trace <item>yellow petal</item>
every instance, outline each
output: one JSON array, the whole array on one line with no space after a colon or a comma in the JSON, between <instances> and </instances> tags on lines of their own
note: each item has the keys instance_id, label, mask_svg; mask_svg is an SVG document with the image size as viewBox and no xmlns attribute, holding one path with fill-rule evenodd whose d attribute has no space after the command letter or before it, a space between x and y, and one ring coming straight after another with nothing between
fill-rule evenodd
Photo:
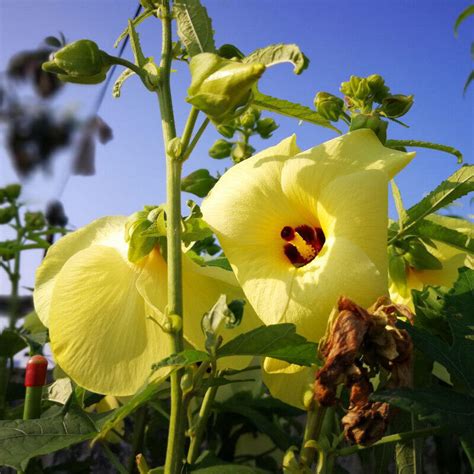
<instances>
[{"instance_id":1,"label":"yellow petal","mask_svg":"<svg viewBox=\"0 0 474 474\"><path fill-rule=\"evenodd\" d=\"M66 262L56 278L50 308L50 335L53 354L64 371L80 385L94 392L123 396L134 394L150 374L152 364L170 354L169 338L163 334L158 325L146 317L145 302L135 287L141 268L128 262L127 258L118 249L101 245L94 245L77 253Z\"/></svg>"},{"instance_id":2,"label":"yellow petal","mask_svg":"<svg viewBox=\"0 0 474 474\"><path fill-rule=\"evenodd\" d=\"M68 259L80 251L94 244L107 245L111 245L126 252L126 245L123 239L124 227L127 218L123 216L113 216L98 219L83 227L62 237L49 249L46 257L36 271L35 290L33 294L35 309L40 319L45 326L49 325L49 310L52 293L56 277L59 272Z\"/></svg>"},{"instance_id":3,"label":"yellow petal","mask_svg":"<svg viewBox=\"0 0 474 474\"><path fill-rule=\"evenodd\" d=\"M243 293L238 284L233 273L217 267L201 267L184 254L183 261L184 335L188 342L197 348L204 350L205 339L201 327L202 316L211 309L217 301L220 295L225 294L229 302L234 299L245 299ZM149 306L148 310L155 310L154 315L164 312L167 298L166 264L160 253L156 250L150 254L143 271L137 281L137 288ZM241 324L233 329L223 328L220 332L225 342L243 333L262 325L251 306L247 304L244 308L244 314ZM228 367L236 368L242 368L248 365L250 357L241 358L233 357L223 359L223 363Z\"/></svg>"},{"instance_id":4,"label":"yellow petal","mask_svg":"<svg viewBox=\"0 0 474 474\"><path fill-rule=\"evenodd\" d=\"M330 182L321 192L317 206L317 214L322 228L327 236L343 237L358 245L376 266L382 276L387 274L387 253L386 249L388 218L388 206L387 183L386 175L378 170L367 170L340 177ZM348 200L342 197L349 196Z\"/></svg>"},{"instance_id":5,"label":"yellow petal","mask_svg":"<svg viewBox=\"0 0 474 474\"><path fill-rule=\"evenodd\" d=\"M340 136L296 155L300 158L308 158L317 162L320 167L320 171L324 176L326 182L331 179L330 175L339 176L352 173L356 171L374 169L384 171L390 179L403 169L415 156L415 152L407 153L384 147L371 129L360 129Z\"/></svg>"},{"instance_id":6,"label":"yellow petal","mask_svg":"<svg viewBox=\"0 0 474 474\"><path fill-rule=\"evenodd\" d=\"M298 333L312 341L318 342L325 332L329 316L339 297L343 295L352 299L362 306L367 307L378 297L387 293L386 276L381 275L377 268L361 248L347 239L340 237L330 237L327 241L321 252L313 261L295 271L293 282L288 289L287 296L288 301L285 310L279 321L270 321L264 318L264 314L269 318L280 310L272 301L267 299L265 308L263 298L260 302L260 306L256 307L257 313L266 323L287 322L296 324ZM250 300L251 288L245 291Z\"/></svg>"},{"instance_id":7,"label":"yellow petal","mask_svg":"<svg viewBox=\"0 0 474 474\"><path fill-rule=\"evenodd\" d=\"M313 391L316 369L309 367L303 367L290 364L270 358L266 358L262 367L263 381L269 390L272 396L279 399L288 404L301 409L305 409L304 404L305 393Z\"/></svg>"}]
</instances>

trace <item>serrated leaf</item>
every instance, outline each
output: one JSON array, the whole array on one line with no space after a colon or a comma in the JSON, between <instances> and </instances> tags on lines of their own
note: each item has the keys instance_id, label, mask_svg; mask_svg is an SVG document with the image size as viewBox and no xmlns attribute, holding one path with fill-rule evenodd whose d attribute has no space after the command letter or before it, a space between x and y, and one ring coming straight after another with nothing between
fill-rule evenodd
<instances>
[{"instance_id":1,"label":"serrated leaf","mask_svg":"<svg viewBox=\"0 0 474 474\"><path fill-rule=\"evenodd\" d=\"M418 234L422 237L439 241L446 243L461 250L474 253L474 225L466 220L433 214L418 222L415 228Z\"/></svg>"},{"instance_id":2,"label":"serrated leaf","mask_svg":"<svg viewBox=\"0 0 474 474\"><path fill-rule=\"evenodd\" d=\"M145 10L139 15L135 18L131 20L132 23L135 28L138 25L146 19L153 15L153 11L151 10ZM114 48L117 48L121 41L127 37L129 33L129 27L127 26L119 36L114 44Z\"/></svg>"},{"instance_id":3,"label":"serrated leaf","mask_svg":"<svg viewBox=\"0 0 474 474\"><path fill-rule=\"evenodd\" d=\"M394 180L391 180L391 183L392 193L395 204L399 218L400 227L401 226L403 222L407 220L407 215L402 200L400 191Z\"/></svg>"},{"instance_id":4,"label":"serrated leaf","mask_svg":"<svg viewBox=\"0 0 474 474\"><path fill-rule=\"evenodd\" d=\"M143 53L142 48L140 42L139 36L135 29L134 24L132 20L128 20L128 32L130 40L130 44L136 63L139 67L143 67L146 63L146 59Z\"/></svg>"},{"instance_id":5,"label":"serrated leaf","mask_svg":"<svg viewBox=\"0 0 474 474\"><path fill-rule=\"evenodd\" d=\"M199 197L205 197L213 187L217 181L217 179L211 175L207 169L200 169L193 172L189 175L182 179L181 186L181 190L187 192L197 195Z\"/></svg>"},{"instance_id":6,"label":"serrated leaf","mask_svg":"<svg viewBox=\"0 0 474 474\"><path fill-rule=\"evenodd\" d=\"M404 223L405 229L412 226L418 221L431 214L448 205L454 201L474 190L474 165L464 165L446 180L441 183L436 189L414 206L407 210L407 219Z\"/></svg>"},{"instance_id":7,"label":"serrated leaf","mask_svg":"<svg viewBox=\"0 0 474 474\"><path fill-rule=\"evenodd\" d=\"M127 79L136 74L135 72L129 69L125 69L119 76L115 82L113 87L112 94L114 98L119 98L121 94L121 89L123 85L123 84Z\"/></svg>"},{"instance_id":8,"label":"serrated leaf","mask_svg":"<svg viewBox=\"0 0 474 474\"><path fill-rule=\"evenodd\" d=\"M469 17L473 15L474 15L474 4L470 5L463 10L460 14L456 20L454 27L454 31L455 35L457 35L460 25Z\"/></svg>"},{"instance_id":9,"label":"serrated leaf","mask_svg":"<svg viewBox=\"0 0 474 474\"><path fill-rule=\"evenodd\" d=\"M206 8L202 6L200 0L176 0L173 6L173 11L178 25L177 33L182 43L186 48L190 57L205 52L215 52L215 45L211 20L207 13Z\"/></svg>"},{"instance_id":10,"label":"serrated leaf","mask_svg":"<svg viewBox=\"0 0 474 474\"><path fill-rule=\"evenodd\" d=\"M474 394L474 313L472 309L474 305L474 270L466 270L461 272L458 280L451 291L445 297L443 312L451 330L452 342L451 344L432 335L424 329L399 321L400 326L407 330L412 338L416 348L432 359L442 364L449 372L453 381L461 385L472 394Z\"/></svg>"},{"instance_id":11,"label":"serrated leaf","mask_svg":"<svg viewBox=\"0 0 474 474\"><path fill-rule=\"evenodd\" d=\"M99 431L91 415L87 414L75 407L71 407L66 413L62 412L53 416L30 420L0 420L0 465L5 465L21 470L29 459L56 451L91 438Z\"/></svg>"},{"instance_id":12,"label":"serrated leaf","mask_svg":"<svg viewBox=\"0 0 474 474\"><path fill-rule=\"evenodd\" d=\"M316 112L310 108L302 105L267 95L257 91L255 93L252 105L259 109L265 110L289 117L308 122L317 125L325 127L335 131L341 133L338 129L334 127L331 123Z\"/></svg>"},{"instance_id":13,"label":"serrated leaf","mask_svg":"<svg viewBox=\"0 0 474 474\"><path fill-rule=\"evenodd\" d=\"M302 336L296 334L296 325L288 323L262 326L248 332L241 334L218 349L216 354L218 358L222 357L238 355L246 355L270 357L285 361L294 364L306 366L310 366L317 362L317 346L314 342L309 342Z\"/></svg>"},{"instance_id":14,"label":"serrated leaf","mask_svg":"<svg viewBox=\"0 0 474 474\"><path fill-rule=\"evenodd\" d=\"M303 53L299 47L295 44L274 44L254 51L243 59L243 63L260 63L268 67L273 65L287 62L293 64L295 74L300 74L309 66L309 60Z\"/></svg>"}]
</instances>

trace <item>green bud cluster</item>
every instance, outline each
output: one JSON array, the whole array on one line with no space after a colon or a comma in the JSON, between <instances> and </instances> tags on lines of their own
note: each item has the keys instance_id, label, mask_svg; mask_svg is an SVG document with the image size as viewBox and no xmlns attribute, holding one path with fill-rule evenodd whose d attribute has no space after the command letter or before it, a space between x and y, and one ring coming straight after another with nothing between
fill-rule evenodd
<instances>
[{"instance_id":1,"label":"green bud cluster","mask_svg":"<svg viewBox=\"0 0 474 474\"><path fill-rule=\"evenodd\" d=\"M383 77L378 74L373 74L366 77L350 76L349 80L341 84L340 90L344 96L344 100L327 92L318 92L314 100L315 108L321 117L332 122L336 122L341 119L348 124L351 131L366 128L372 129L382 143L386 143L388 122L382 119L394 120L406 114L413 104L413 95L392 94Z\"/></svg>"},{"instance_id":2,"label":"green bud cluster","mask_svg":"<svg viewBox=\"0 0 474 474\"><path fill-rule=\"evenodd\" d=\"M264 139L270 138L273 132L279 127L273 118L262 118L259 110L253 107L249 107L240 117L226 123L217 126L218 132L227 139L232 139L237 132L240 136L239 140L234 140L218 139L209 150L210 157L217 159L222 159L230 157L236 164L250 157L256 150L248 143L251 136L258 135Z\"/></svg>"},{"instance_id":3,"label":"green bud cluster","mask_svg":"<svg viewBox=\"0 0 474 474\"><path fill-rule=\"evenodd\" d=\"M88 40L80 40L69 44L58 51L52 54L50 61L45 62L42 67L44 71L58 75L59 79L68 82L82 84L97 84L104 81L107 73L112 64L109 57L104 51L100 50L98 46L95 42Z\"/></svg>"},{"instance_id":4,"label":"green bud cluster","mask_svg":"<svg viewBox=\"0 0 474 474\"><path fill-rule=\"evenodd\" d=\"M30 212L26 211L24 216L25 226L26 227L32 230L38 230L43 228L46 224L46 220L44 214L41 212Z\"/></svg>"},{"instance_id":5,"label":"green bud cluster","mask_svg":"<svg viewBox=\"0 0 474 474\"><path fill-rule=\"evenodd\" d=\"M203 53L193 56L190 62L191 84L188 90L188 96L186 100L200 110L207 114L212 121L217 124L225 123L241 115L250 104L253 98L252 90L265 70L265 66L258 63L242 63L236 60L229 60L212 53Z\"/></svg>"},{"instance_id":6,"label":"green bud cluster","mask_svg":"<svg viewBox=\"0 0 474 474\"><path fill-rule=\"evenodd\" d=\"M325 92L318 92L314 100L314 104L318 113L324 118L330 121L338 121L344 111L344 101L340 98L329 93Z\"/></svg>"}]
</instances>

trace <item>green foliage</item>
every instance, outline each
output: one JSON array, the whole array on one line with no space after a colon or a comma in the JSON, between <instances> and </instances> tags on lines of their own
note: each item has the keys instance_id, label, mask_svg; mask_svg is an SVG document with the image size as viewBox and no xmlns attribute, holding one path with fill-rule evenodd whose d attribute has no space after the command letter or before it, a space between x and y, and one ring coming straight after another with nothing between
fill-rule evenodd
<instances>
[{"instance_id":1,"label":"green foliage","mask_svg":"<svg viewBox=\"0 0 474 474\"><path fill-rule=\"evenodd\" d=\"M114 84L112 94L114 98L119 98L121 94L121 89L125 81L129 78L136 74L135 72L129 69L124 69L117 79Z\"/></svg>"},{"instance_id":2,"label":"green foliage","mask_svg":"<svg viewBox=\"0 0 474 474\"><path fill-rule=\"evenodd\" d=\"M211 53L215 51L215 47L212 24L207 12L206 8L202 6L200 0L176 0L173 5L173 12L177 22L178 28L178 35L182 43L186 48L190 57L206 52Z\"/></svg>"},{"instance_id":3,"label":"green foliage","mask_svg":"<svg viewBox=\"0 0 474 474\"><path fill-rule=\"evenodd\" d=\"M289 117L304 121L330 129L340 133L338 129L331 125L329 121L316 112L305 106L285 100L273 97L257 92L255 95L253 102L253 106L261 110L265 110Z\"/></svg>"},{"instance_id":4,"label":"green foliage","mask_svg":"<svg viewBox=\"0 0 474 474\"><path fill-rule=\"evenodd\" d=\"M46 412L41 419L31 420L6 420L0 421L0 465L6 465L20 470L24 469L29 459L53 452L91 438L96 435L99 429L98 420L73 405L67 409L50 415Z\"/></svg>"},{"instance_id":5,"label":"green foliage","mask_svg":"<svg viewBox=\"0 0 474 474\"><path fill-rule=\"evenodd\" d=\"M456 20L454 27L454 31L456 35L457 35L460 25L468 18L473 15L474 15L474 5L470 5L464 9L459 15Z\"/></svg>"},{"instance_id":6,"label":"green foliage","mask_svg":"<svg viewBox=\"0 0 474 474\"><path fill-rule=\"evenodd\" d=\"M442 182L439 186L414 206L407 210L407 219L402 223L405 230L410 227L416 222L450 204L461 197L473 191L474 191L474 165L464 165L446 180Z\"/></svg>"},{"instance_id":7,"label":"green foliage","mask_svg":"<svg viewBox=\"0 0 474 474\"><path fill-rule=\"evenodd\" d=\"M411 147L417 147L430 149L439 151L454 155L457 159L457 161L460 165L463 161L463 156L461 152L455 148L449 146L428 142L416 140L386 140L386 146L390 148Z\"/></svg>"},{"instance_id":8,"label":"green foliage","mask_svg":"<svg viewBox=\"0 0 474 474\"><path fill-rule=\"evenodd\" d=\"M285 361L292 364L307 366L317 363L317 344L307 341L304 337L297 334L295 325L287 323L266 326L262 326L238 336L217 349L214 355L216 359L229 356L255 356L270 357ZM190 349L168 357L153 366L154 370L167 366L182 367L193 364L197 362L210 361L210 356L204 352Z\"/></svg>"},{"instance_id":9,"label":"green foliage","mask_svg":"<svg viewBox=\"0 0 474 474\"><path fill-rule=\"evenodd\" d=\"M187 192L194 194L199 197L205 197L209 192L215 184L218 178L212 177L207 169L200 169L193 172L189 175L182 179L181 186L181 190Z\"/></svg>"},{"instance_id":10,"label":"green foliage","mask_svg":"<svg viewBox=\"0 0 474 474\"><path fill-rule=\"evenodd\" d=\"M309 66L309 60L302 52L296 44L274 44L254 51L243 59L243 63L259 63L268 67L273 65L287 62L293 64L295 74L300 74Z\"/></svg>"}]
</instances>

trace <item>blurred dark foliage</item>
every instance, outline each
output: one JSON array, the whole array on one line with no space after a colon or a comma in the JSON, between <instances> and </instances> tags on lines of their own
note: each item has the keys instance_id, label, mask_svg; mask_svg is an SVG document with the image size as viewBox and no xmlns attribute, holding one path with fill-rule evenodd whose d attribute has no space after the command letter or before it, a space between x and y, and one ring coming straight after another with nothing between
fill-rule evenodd
<instances>
[{"instance_id":1,"label":"blurred dark foliage","mask_svg":"<svg viewBox=\"0 0 474 474\"><path fill-rule=\"evenodd\" d=\"M66 41L61 32L60 39L52 36L46 38L41 46L34 50L21 51L12 57L8 65L7 72L8 77L15 80L29 82L33 85L34 89L38 96L46 99L51 97L57 93L65 84L58 79L57 75L48 73L42 70L42 64L49 59L50 55L55 51L65 45Z\"/></svg>"},{"instance_id":2,"label":"blurred dark foliage","mask_svg":"<svg viewBox=\"0 0 474 474\"><path fill-rule=\"evenodd\" d=\"M103 144L112 139L112 129L95 113L84 121L73 115L58 116L52 106L48 104L64 85L56 76L42 70L42 63L48 60L51 54L67 42L62 34L57 38L53 36L47 37L37 49L19 52L11 58L4 76L4 84L0 85L0 122L6 123L6 145L14 168L20 179L26 179L38 170L51 174L52 170L52 159L56 152L72 147L72 156L71 174L89 176L95 174L95 140L98 139ZM29 84L39 99L37 103L32 103L31 98L24 100L18 97L13 86L17 82Z\"/></svg>"}]
</instances>

